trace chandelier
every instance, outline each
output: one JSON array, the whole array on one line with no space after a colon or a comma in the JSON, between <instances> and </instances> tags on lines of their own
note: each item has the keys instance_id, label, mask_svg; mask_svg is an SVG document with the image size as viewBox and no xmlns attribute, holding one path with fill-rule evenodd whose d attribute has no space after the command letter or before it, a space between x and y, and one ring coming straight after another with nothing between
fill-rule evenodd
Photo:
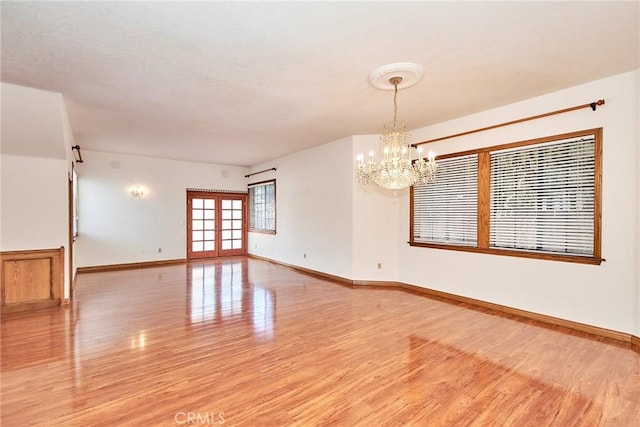
<instances>
[{"instance_id":1,"label":"chandelier","mask_svg":"<svg viewBox=\"0 0 640 427\"><path fill-rule=\"evenodd\" d=\"M384 124L385 133L380 136L380 161L376 162L374 150L370 151L367 160L362 152L357 156L356 167L357 178L360 183L366 186L374 183L384 188L394 190L406 188L418 183L427 183L433 180L437 167L435 160L435 153L430 150L424 158L422 147L416 147L410 144L410 135L407 131L407 124L397 120L397 100L398 86L404 79L396 74L387 80L394 87L394 113L393 120ZM412 161L412 151L415 147L417 154L417 159Z\"/></svg>"}]
</instances>

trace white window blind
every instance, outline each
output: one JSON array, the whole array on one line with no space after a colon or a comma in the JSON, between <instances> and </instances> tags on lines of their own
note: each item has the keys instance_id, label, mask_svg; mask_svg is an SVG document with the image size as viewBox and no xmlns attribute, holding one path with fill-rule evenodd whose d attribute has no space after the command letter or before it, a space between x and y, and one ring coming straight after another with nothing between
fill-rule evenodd
<instances>
[{"instance_id":1,"label":"white window blind","mask_svg":"<svg viewBox=\"0 0 640 427\"><path fill-rule=\"evenodd\" d=\"M275 233L276 229L276 211L275 180L265 182L250 184L248 189L249 197L249 227L250 231L258 231Z\"/></svg>"},{"instance_id":2,"label":"white window blind","mask_svg":"<svg viewBox=\"0 0 640 427\"><path fill-rule=\"evenodd\" d=\"M593 135L491 152L490 201L490 247L500 249L512 249L589 256L594 254L595 143Z\"/></svg>"},{"instance_id":3,"label":"white window blind","mask_svg":"<svg viewBox=\"0 0 640 427\"><path fill-rule=\"evenodd\" d=\"M413 242L467 246L476 246L477 240L477 194L478 154L463 156L438 160L438 167L434 181L430 183L415 185L413 193Z\"/></svg>"}]
</instances>

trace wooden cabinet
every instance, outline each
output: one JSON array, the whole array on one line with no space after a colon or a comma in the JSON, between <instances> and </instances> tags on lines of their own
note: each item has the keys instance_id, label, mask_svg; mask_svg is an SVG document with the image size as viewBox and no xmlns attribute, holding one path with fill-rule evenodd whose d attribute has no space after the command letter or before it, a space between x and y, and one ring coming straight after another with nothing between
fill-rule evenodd
<instances>
[{"instance_id":1,"label":"wooden cabinet","mask_svg":"<svg viewBox=\"0 0 640 427\"><path fill-rule=\"evenodd\" d=\"M54 306L61 304L64 276L64 247L56 249L0 252L1 278L1 299L3 312L19 311Z\"/></svg>"}]
</instances>

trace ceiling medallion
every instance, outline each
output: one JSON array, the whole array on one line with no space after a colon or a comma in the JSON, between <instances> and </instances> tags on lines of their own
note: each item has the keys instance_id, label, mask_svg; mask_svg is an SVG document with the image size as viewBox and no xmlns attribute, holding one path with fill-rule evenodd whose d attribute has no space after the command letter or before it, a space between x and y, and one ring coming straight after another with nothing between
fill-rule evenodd
<instances>
[{"instance_id":1,"label":"ceiling medallion","mask_svg":"<svg viewBox=\"0 0 640 427\"><path fill-rule=\"evenodd\" d=\"M390 82L393 77L401 77L401 82L397 85L397 89L399 90L411 87L420 82L424 76L424 70L420 65L413 63L393 63L379 67L370 73L369 78L369 83L373 88L392 91L396 89L396 87Z\"/></svg>"}]
</instances>

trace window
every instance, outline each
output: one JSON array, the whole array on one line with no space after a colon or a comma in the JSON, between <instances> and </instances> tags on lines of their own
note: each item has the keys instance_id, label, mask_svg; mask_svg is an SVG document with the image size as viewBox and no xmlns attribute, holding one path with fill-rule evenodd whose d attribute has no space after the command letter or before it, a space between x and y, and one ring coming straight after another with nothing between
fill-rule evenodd
<instances>
[{"instance_id":1,"label":"window","mask_svg":"<svg viewBox=\"0 0 640 427\"><path fill-rule=\"evenodd\" d=\"M72 182L72 236L74 243L79 234L79 203L78 180L78 176L73 163L72 166L72 176L71 174Z\"/></svg>"},{"instance_id":2,"label":"window","mask_svg":"<svg viewBox=\"0 0 640 427\"><path fill-rule=\"evenodd\" d=\"M436 178L432 183L414 186L411 195L411 245L597 264L601 262L600 253L601 143L602 129L600 128L454 154L440 159Z\"/></svg>"},{"instance_id":3,"label":"window","mask_svg":"<svg viewBox=\"0 0 640 427\"><path fill-rule=\"evenodd\" d=\"M490 247L506 248L586 255L593 255L594 211L594 150L595 144L593 136L505 150L491 153Z\"/></svg>"},{"instance_id":4,"label":"window","mask_svg":"<svg viewBox=\"0 0 640 427\"><path fill-rule=\"evenodd\" d=\"M249 184L249 231L256 232L271 233L275 234L276 230L276 199L275 180L270 180L251 184Z\"/></svg>"},{"instance_id":5,"label":"window","mask_svg":"<svg viewBox=\"0 0 640 427\"><path fill-rule=\"evenodd\" d=\"M478 154L448 158L439 161L436 176L433 182L415 186L413 193L413 234L415 242L434 243L467 246L476 246L477 242L477 166Z\"/></svg>"}]
</instances>

